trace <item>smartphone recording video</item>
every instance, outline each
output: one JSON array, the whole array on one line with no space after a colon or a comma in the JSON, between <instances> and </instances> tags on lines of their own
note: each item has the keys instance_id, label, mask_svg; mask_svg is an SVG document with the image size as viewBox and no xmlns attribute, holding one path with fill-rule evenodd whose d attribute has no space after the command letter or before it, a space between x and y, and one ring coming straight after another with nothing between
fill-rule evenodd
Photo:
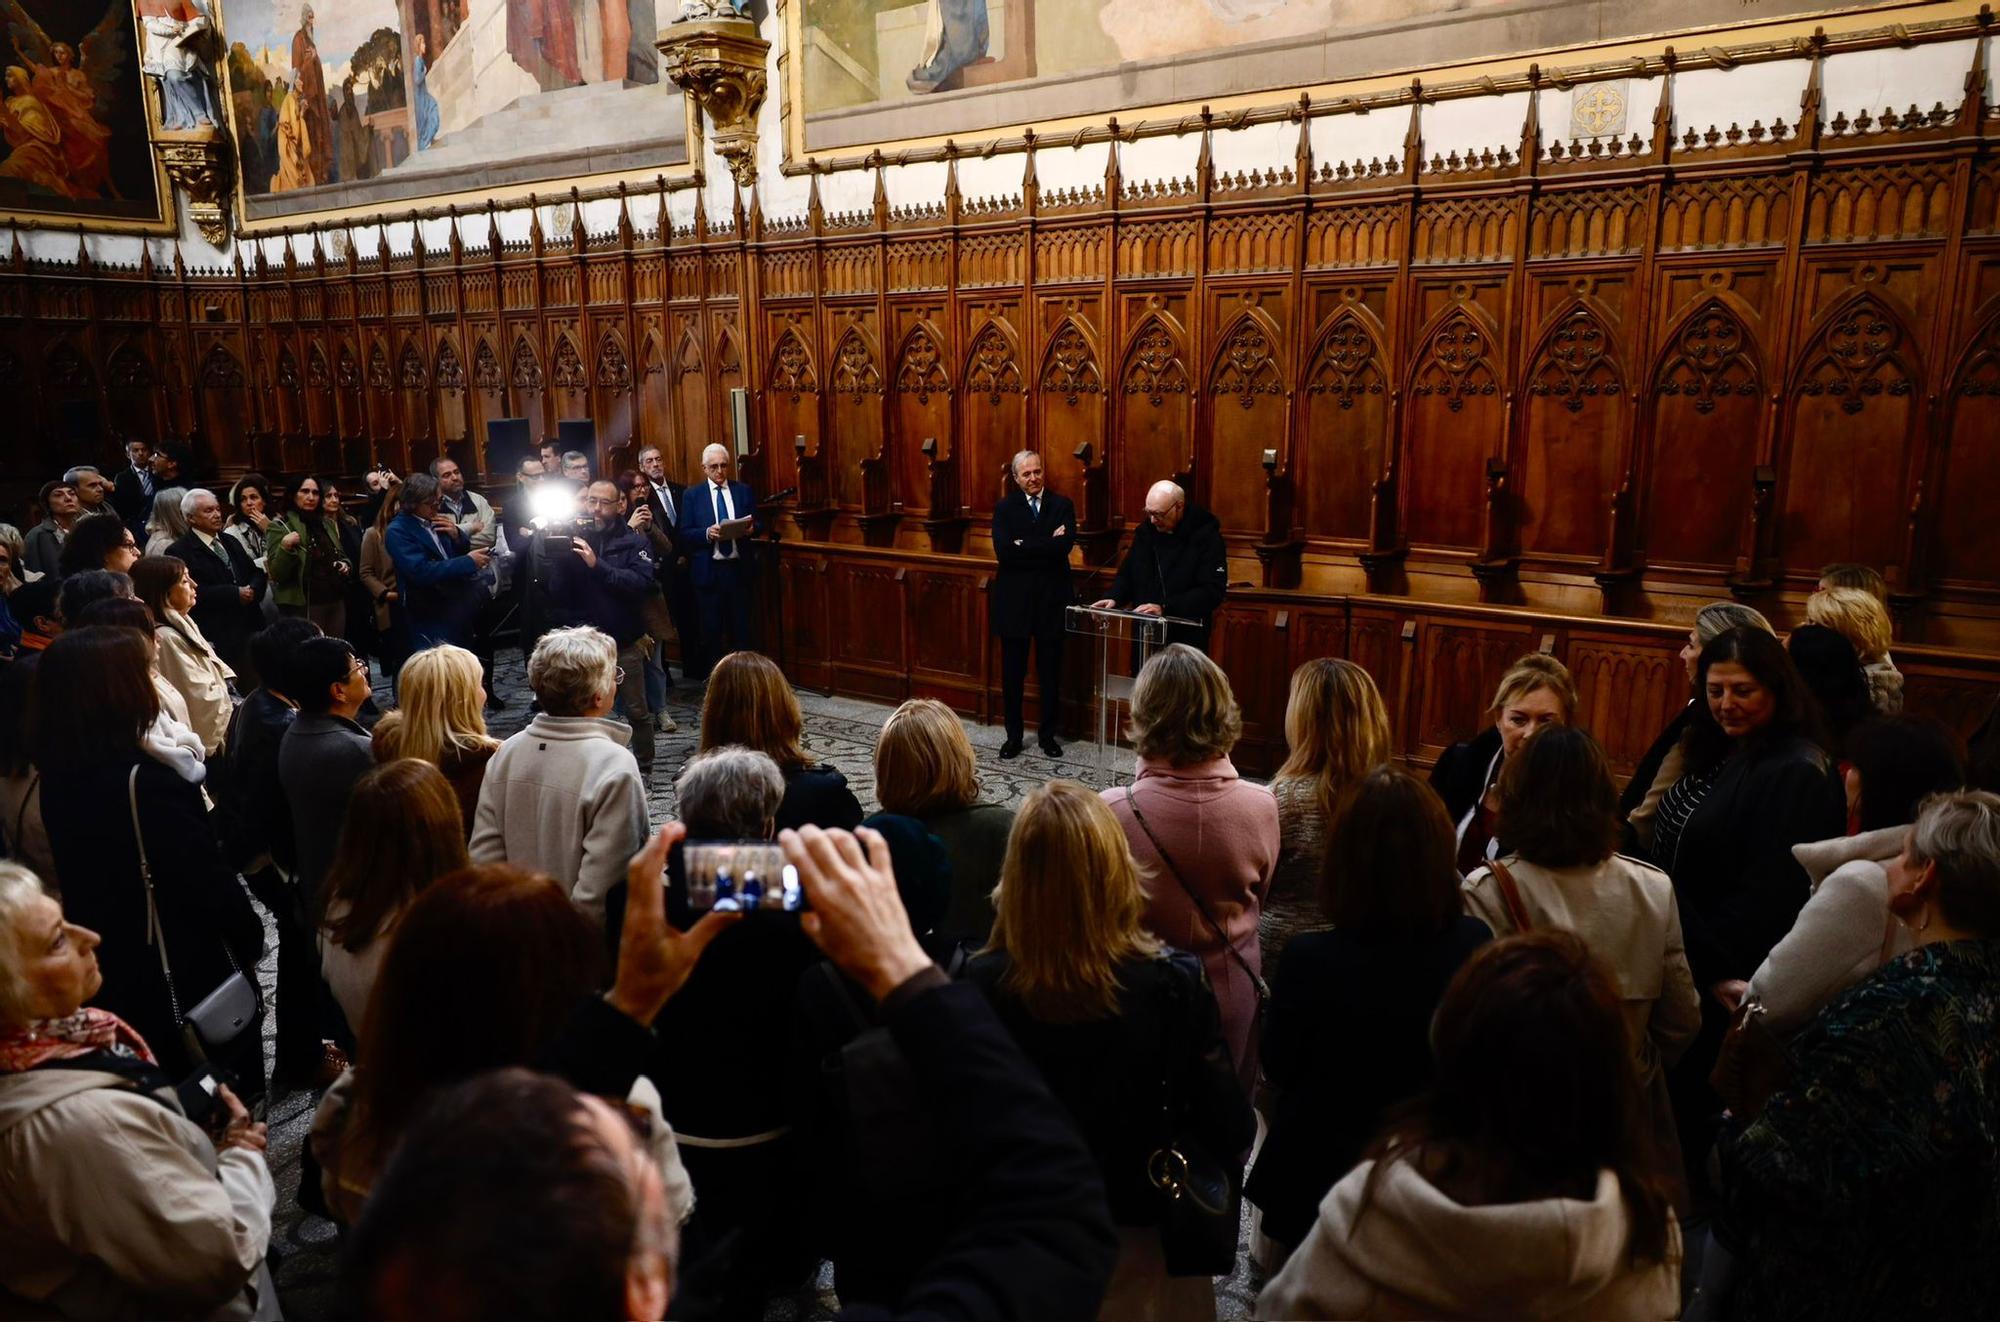
<instances>
[{"instance_id":1,"label":"smartphone recording video","mask_svg":"<svg viewBox=\"0 0 2000 1322\"><path fill-rule=\"evenodd\" d=\"M686 842L681 848L687 904L694 912L801 912L806 906L796 869L786 861L782 847L768 840Z\"/></svg>"}]
</instances>

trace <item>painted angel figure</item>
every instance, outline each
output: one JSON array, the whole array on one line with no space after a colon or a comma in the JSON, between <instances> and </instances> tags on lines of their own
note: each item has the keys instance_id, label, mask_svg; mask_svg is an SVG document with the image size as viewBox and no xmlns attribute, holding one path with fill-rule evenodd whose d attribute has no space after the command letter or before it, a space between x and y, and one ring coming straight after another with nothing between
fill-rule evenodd
<instances>
[{"instance_id":1,"label":"painted angel figure","mask_svg":"<svg viewBox=\"0 0 2000 1322\"><path fill-rule=\"evenodd\" d=\"M748 0L681 0L679 15L680 21L691 21L714 18L729 18L744 17Z\"/></svg>"},{"instance_id":2,"label":"painted angel figure","mask_svg":"<svg viewBox=\"0 0 2000 1322\"><path fill-rule=\"evenodd\" d=\"M60 131L60 149L67 193L78 200L119 195L111 180L109 146L116 93L130 52L125 3L113 0L103 18L77 46L52 40L16 0L0 0L0 12L35 99L45 106Z\"/></svg>"},{"instance_id":3,"label":"painted angel figure","mask_svg":"<svg viewBox=\"0 0 2000 1322\"><path fill-rule=\"evenodd\" d=\"M219 103L214 78L203 50L215 27L204 0L139 0L138 11L147 44L141 70L155 80L159 89L162 127L171 131L220 126Z\"/></svg>"}]
</instances>

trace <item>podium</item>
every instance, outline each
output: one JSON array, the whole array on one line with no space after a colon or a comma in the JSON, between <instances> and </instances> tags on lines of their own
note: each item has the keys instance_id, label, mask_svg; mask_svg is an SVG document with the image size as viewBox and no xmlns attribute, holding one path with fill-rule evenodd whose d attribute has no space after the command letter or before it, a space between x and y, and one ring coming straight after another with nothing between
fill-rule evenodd
<instances>
[{"instance_id":1,"label":"podium","mask_svg":"<svg viewBox=\"0 0 2000 1322\"><path fill-rule=\"evenodd\" d=\"M1119 733L1123 723L1113 708L1129 705L1137 672L1152 655L1166 645L1173 625L1198 626L1198 622L1160 615L1149 615L1123 609L1073 605L1066 608L1066 631L1093 639L1093 703L1096 715L1097 768L1101 776L1112 776L1112 749L1123 747Z\"/></svg>"}]
</instances>

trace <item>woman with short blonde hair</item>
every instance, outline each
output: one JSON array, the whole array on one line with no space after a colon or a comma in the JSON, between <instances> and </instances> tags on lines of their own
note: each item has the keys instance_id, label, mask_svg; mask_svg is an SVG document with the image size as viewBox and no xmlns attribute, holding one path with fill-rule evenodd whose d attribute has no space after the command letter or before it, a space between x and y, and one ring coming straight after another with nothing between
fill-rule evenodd
<instances>
[{"instance_id":1,"label":"woman with short blonde hair","mask_svg":"<svg viewBox=\"0 0 2000 1322\"><path fill-rule=\"evenodd\" d=\"M1132 785L1102 792L1148 878L1147 928L1172 945L1200 956L1219 1004L1224 1030L1246 1098L1255 1085L1257 1066L1253 1028L1262 987L1258 918L1280 854L1279 813L1272 791L1242 779L1228 755L1241 730L1240 712L1226 676L1211 659L1186 644L1171 644L1148 661L1134 683L1131 724L1140 762Z\"/></svg>"},{"instance_id":2,"label":"woman with short blonde hair","mask_svg":"<svg viewBox=\"0 0 2000 1322\"><path fill-rule=\"evenodd\" d=\"M405 757L432 764L443 772L459 801L468 839L487 763L501 745L487 733L483 710L486 697L479 660L472 652L453 645L443 645L415 653L404 665L398 681L400 708L378 721L373 737L378 763Z\"/></svg>"},{"instance_id":3,"label":"woman with short blonde hair","mask_svg":"<svg viewBox=\"0 0 2000 1322\"><path fill-rule=\"evenodd\" d=\"M1904 680L1889 654L1893 639L1893 624L1883 601L1869 592L1856 587L1832 586L1813 592L1806 601L1807 621L1837 631L1853 645L1867 679L1871 701L1879 714L1892 717L1902 710Z\"/></svg>"},{"instance_id":4,"label":"woman with short blonde hair","mask_svg":"<svg viewBox=\"0 0 2000 1322\"><path fill-rule=\"evenodd\" d=\"M1274 971L1286 940L1295 933L1327 926L1315 894L1324 863L1326 834L1345 793L1363 774L1390 761L1393 751L1388 713L1373 679L1364 668L1343 658L1316 658L1298 667L1292 676L1284 726L1290 754L1270 783L1279 808L1281 840L1278 866L1261 913L1259 927L1265 969Z\"/></svg>"},{"instance_id":5,"label":"woman with short blonde hair","mask_svg":"<svg viewBox=\"0 0 2000 1322\"><path fill-rule=\"evenodd\" d=\"M853 830L864 816L842 773L831 765L815 764L802 745L803 715L789 682L771 659L757 652L739 651L726 655L711 669L703 702L699 751L735 744L766 754L777 764L787 783L776 823L779 830L807 825Z\"/></svg>"},{"instance_id":6,"label":"woman with short blonde hair","mask_svg":"<svg viewBox=\"0 0 2000 1322\"><path fill-rule=\"evenodd\" d=\"M1443 802L1454 824L1461 875L1476 870L1497 854L1498 783L1506 760L1517 752L1529 737L1551 724L1573 725L1579 698L1574 681L1564 664L1546 653L1531 653L1515 661L1501 676L1486 717L1493 723L1476 737L1452 745L1434 764L1429 783Z\"/></svg>"},{"instance_id":7,"label":"woman with short blonde hair","mask_svg":"<svg viewBox=\"0 0 2000 1322\"><path fill-rule=\"evenodd\" d=\"M1159 1239L1158 1197L1147 1177L1148 1161L1159 1145L1163 1085L1176 1114L1176 1132L1227 1162L1250 1143L1255 1125L1224 1041L1216 1003L1197 958L1168 949L1148 930L1146 884L1118 820L1094 791L1074 781L1056 780L1034 790L1018 812L995 897L998 913L988 947L967 964L964 978L987 996L1011 1034L1076 1122L1077 1130L1099 1165L1121 1246L1119 1261L1100 1308L1101 1318L1213 1317L1212 1282L1203 1277L1169 1277Z\"/></svg>"},{"instance_id":8,"label":"woman with short blonde hair","mask_svg":"<svg viewBox=\"0 0 2000 1322\"><path fill-rule=\"evenodd\" d=\"M974 752L959 716L935 698L904 701L884 724L874 752L876 796L884 812L914 817L943 844L951 869L951 894L939 932L977 945L985 943L995 917L991 899L1014 820L1012 809L978 801L980 789Z\"/></svg>"}]
</instances>

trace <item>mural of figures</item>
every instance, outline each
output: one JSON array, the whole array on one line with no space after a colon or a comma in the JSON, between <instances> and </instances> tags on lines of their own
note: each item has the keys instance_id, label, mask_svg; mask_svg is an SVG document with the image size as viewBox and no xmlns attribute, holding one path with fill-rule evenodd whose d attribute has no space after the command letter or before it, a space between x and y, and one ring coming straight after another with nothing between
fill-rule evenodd
<instances>
[{"instance_id":1,"label":"mural of figures","mask_svg":"<svg viewBox=\"0 0 2000 1322\"><path fill-rule=\"evenodd\" d=\"M149 138L132 0L0 0L0 208L0 214L160 221L162 201Z\"/></svg>"},{"instance_id":2,"label":"mural of figures","mask_svg":"<svg viewBox=\"0 0 2000 1322\"><path fill-rule=\"evenodd\" d=\"M1746 17L1743 0L1334 0L797 0L788 10L791 93L805 112L807 150L818 151L1004 128L1029 120L1140 111L1260 90L1278 91L1466 60L1738 24ZM1756 0L1758 20L1866 6L1870 0Z\"/></svg>"},{"instance_id":3,"label":"mural of figures","mask_svg":"<svg viewBox=\"0 0 2000 1322\"><path fill-rule=\"evenodd\" d=\"M242 152L242 216L250 226L318 211L488 190L497 184L553 181L604 168L657 169L686 162L685 115L681 100L659 77L655 0L206 0L222 4L230 110Z\"/></svg>"},{"instance_id":4,"label":"mural of figures","mask_svg":"<svg viewBox=\"0 0 2000 1322\"><path fill-rule=\"evenodd\" d=\"M137 8L145 45L142 71L157 82L162 128L180 131L222 125L217 87L212 70L213 54L217 41L214 22L205 0L138 0Z\"/></svg>"}]
</instances>

